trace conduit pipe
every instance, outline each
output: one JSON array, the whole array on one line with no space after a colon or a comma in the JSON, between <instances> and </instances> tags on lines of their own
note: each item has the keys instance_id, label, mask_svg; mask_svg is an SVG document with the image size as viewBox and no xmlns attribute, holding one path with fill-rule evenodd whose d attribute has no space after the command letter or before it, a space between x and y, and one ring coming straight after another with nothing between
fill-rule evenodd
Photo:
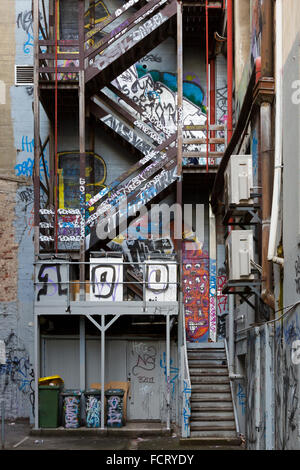
<instances>
[{"instance_id":1,"label":"conduit pipe","mask_svg":"<svg viewBox=\"0 0 300 470\"><path fill-rule=\"evenodd\" d=\"M262 202L262 287L261 299L273 310L275 310L275 298L272 289L272 265L268 259L268 249L270 228L272 193L271 184L272 186L272 176L271 165L273 153L272 142L272 106L269 100L263 97L260 107L260 122L261 146L260 150L261 168ZM273 36L272 32L273 20L273 4L272 0L264 0L262 7L262 21L263 25L262 32L261 57L261 72L262 80L265 78L273 77L273 46L272 42Z\"/></svg>"},{"instance_id":2,"label":"conduit pipe","mask_svg":"<svg viewBox=\"0 0 300 470\"><path fill-rule=\"evenodd\" d=\"M276 106L275 129L275 145L274 168L274 177L273 190L272 207L268 251L268 260L283 266L284 262L284 258L276 257L276 239L278 226L281 191L282 167L283 162L282 157L282 78L283 56L282 48L283 32L282 16L283 12L282 4L282 0L276 0L276 70L275 74L276 86Z\"/></svg>"}]
</instances>

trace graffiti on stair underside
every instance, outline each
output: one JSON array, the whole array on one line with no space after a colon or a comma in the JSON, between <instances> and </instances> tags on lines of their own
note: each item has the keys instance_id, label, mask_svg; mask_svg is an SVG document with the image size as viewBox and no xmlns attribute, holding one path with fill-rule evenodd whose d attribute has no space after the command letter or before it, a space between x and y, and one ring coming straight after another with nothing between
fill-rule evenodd
<instances>
[{"instance_id":1,"label":"graffiti on stair underside","mask_svg":"<svg viewBox=\"0 0 300 470\"><path fill-rule=\"evenodd\" d=\"M143 117L153 119L156 123L160 123L161 136L165 137L174 133L177 129L177 78L176 74L167 72L162 72L148 68L147 64L138 63L131 67L114 80L113 84L125 95L137 103L143 112ZM182 120L184 126L193 125L205 125L206 119L205 95L199 83L199 79L196 75L186 74L184 81L183 115ZM202 144L187 144L183 149L187 151L197 151L205 152L206 146ZM205 133L202 131L185 131L185 138L205 138ZM206 159L197 157L193 159L184 159L184 163L206 164ZM132 113L133 111L126 103L119 99L120 104L126 108Z\"/></svg>"}]
</instances>

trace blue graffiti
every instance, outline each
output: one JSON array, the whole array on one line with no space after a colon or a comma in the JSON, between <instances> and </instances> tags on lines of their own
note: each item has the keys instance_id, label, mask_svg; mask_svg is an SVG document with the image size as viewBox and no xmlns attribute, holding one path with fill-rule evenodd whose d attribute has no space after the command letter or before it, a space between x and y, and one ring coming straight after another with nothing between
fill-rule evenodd
<instances>
[{"instance_id":1,"label":"blue graffiti","mask_svg":"<svg viewBox=\"0 0 300 470\"><path fill-rule=\"evenodd\" d=\"M192 389L188 387L188 385L187 381L184 380L184 389L182 393L183 393L184 397L183 411L184 425L186 431L190 430L189 429L189 420L191 416L190 401L190 400Z\"/></svg>"},{"instance_id":2,"label":"blue graffiti","mask_svg":"<svg viewBox=\"0 0 300 470\"><path fill-rule=\"evenodd\" d=\"M170 374L171 378L170 380L170 384L172 384L172 399L173 397L175 392L176 380L178 379L179 369L179 368L173 366L173 361L174 360L170 359ZM167 380L167 373L166 358L166 354L164 351L163 356L163 358L160 358L160 367L164 370L164 374Z\"/></svg>"},{"instance_id":3,"label":"blue graffiti","mask_svg":"<svg viewBox=\"0 0 300 470\"><path fill-rule=\"evenodd\" d=\"M276 329L276 338L278 341L281 335L281 328L283 328L283 332L284 339L286 344L290 346L295 340L299 340L300 338L300 333L299 316L297 315L296 314L295 319L288 323L284 323L283 327L280 324Z\"/></svg>"},{"instance_id":4,"label":"blue graffiti","mask_svg":"<svg viewBox=\"0 0 300 470\"><path fill-rule=\"evenodd\" d=\"M28 136L22 136L22 151L25 152L32 153L34 150L34 140L33 138L30 140L29 141Z\"/></svg>"},{"instance_id":5,"label":"blue graffiti","mask_svg":"<svg viewBox=\"0 0 300 470\"><path fill-rule=\"evenodd\" d=\"M30 54L31 50L32 47L33 49L34 43L34 39L33 35L29 32L27 32L27 41L24 43L23 48L23 52L26 54ZM44 39L42 33L39 34L39 39L42 40ZM46 52L46 48L41 48L42 53L43 52Z\"/></svg>"},{"instance_id":6,"label":"blue graffiti","mask_svg":"<svg viewBox=\"0 0 300 470\"><path fill-rule=\"evenodd\" d=\"M239 401L238 400L238 404L242 407L242 415L246 414L245 413L245 403L246 396L244 392L243 388L241 384L238 384L238 388L237 397Z\"/></svg>"},{"instance_id":7,"label":"blue graffiti","mask_svg":"<svg viewBox=\"0 0 300 470\"><path fill-rule=\"evenodd\" d=\"M28 158L27 160L21 163L16 165L14 168L16 172L16 176L19 176L32 177L33 173L34 164L34 160L32 158ZM44 173L46 173L49 178L49 173L48 164L46 160L45 161L45 166L42 157L40 157L40 177L42 181L44 177Z\"/></svg>"},{"instance_id":8,"label":"blue graffiti","mask_svg":"<svg viewBox=\"0 0 300 470\"><path fill-rule=\"evenodd\" d=\"M256 130L254 129L253 133L252 142L252 151L253 169L253 176L256 176L258 169L258 142Z\"/></svg>"}]
</instances>

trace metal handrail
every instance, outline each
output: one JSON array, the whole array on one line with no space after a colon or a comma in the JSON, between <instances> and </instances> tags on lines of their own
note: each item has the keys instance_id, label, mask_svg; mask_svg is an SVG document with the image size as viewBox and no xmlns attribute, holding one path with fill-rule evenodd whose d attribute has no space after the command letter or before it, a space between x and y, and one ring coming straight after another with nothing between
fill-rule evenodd
<instances>
[{"instance_id":1,"label":"metal handrail","mask_svg":"<svg viewBox=\"0 0 300 470\"><path fill-rule=\"evenodd\" d=\"M231 394L233 406L234 414L236 429L237 434L241 433L240 432L239 423L237 412L236 404L234 399L233 382L233 381L229 374ZM228 339L224 338L225 349L227 361L228 365L229 363L229 357L227 340Z\"/></svg>"},{"instance_id":2,"label":"metal handrail","mask_svg":"<svg viewBox=\"0 0 300 470\"><path fill-rule=\"evenodd\" d=\"M183 387L182 396L182 430L181 428L182 437L190 437L190 425L191 407L190 403L191 391L191 382L188 362L187 349L186 333L185 322L185 316L183 311L182 319L183 327L183 345L181 349L182 369L182 389Z\"/></svg>"}]
</instances>

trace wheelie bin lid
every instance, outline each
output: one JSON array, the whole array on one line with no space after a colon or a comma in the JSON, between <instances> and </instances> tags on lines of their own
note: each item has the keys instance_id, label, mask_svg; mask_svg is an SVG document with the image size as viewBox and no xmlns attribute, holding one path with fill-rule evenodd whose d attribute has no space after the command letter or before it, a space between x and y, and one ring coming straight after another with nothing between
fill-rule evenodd
<instances>
[{"instance_id":1,"label":"wheelie bin lid","mask_svg":"<svg viewBox=\"0 0 300 470\"><path fill-rule=\"evenodd\" d=\"M125 392L123 389L109 389L105 392L105 396L123 396Z\"/></svg>"},{"instance_id":2,"label":"wheelie bin lid","mask_svg":"<svg viewBox=\"0 0 300 470\"><path fill-rule=\"evenodd\" d=\"M91 389L87 390L83 393L86 395L94 395L101 396L101 390L97 389Z\"/></svg>"},{"instance_id":3,"label":"wheelie bin lid","mask_svg":"<svg viewBox=\"0 0 300 470\"><path fill-rule=\"evenodd\" d=\"M63 396L81 396L81 391L79 390L66 390L60 394Z\"/></svg>"},{"instance_id":4,"label":"wheelie bin lid","mask_svg":"<svg viewBox=\"0 0 300 470\"><path fill-rule=\"evenodd\" d=\"M62 378L58 375L52 375L54 376L43 377L38 380L39 385L51 385L49 384L58 385L62 385L64 382Z\"/></svg>"}]
</instances>

